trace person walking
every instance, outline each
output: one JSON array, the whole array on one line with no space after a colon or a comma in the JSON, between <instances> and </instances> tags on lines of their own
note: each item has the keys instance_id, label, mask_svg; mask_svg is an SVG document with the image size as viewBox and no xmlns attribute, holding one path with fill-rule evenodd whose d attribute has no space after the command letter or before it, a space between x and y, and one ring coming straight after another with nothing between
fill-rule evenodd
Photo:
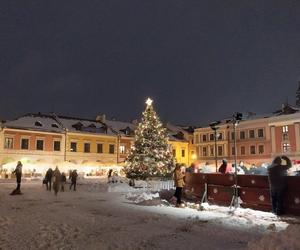
<instances>
[{"instance_id":1,"label":"person walking","mask_svg":"<svg viewBox=\"0 0 300 250\"><path fill-rule=\"evenodd\" d=\"M71 174L71 180L70 191L73 185L74 189L72 190L76 191L76 184L78 175L76 170L73 170Z\"/></svg>"},{"instance_id":2,"label":"person walking","mask_svg":"<svg viewBox=\"0 0 300 250\"><path fill-rule=\"evenodd\" d=\"M64 192L64 187L66 183L66 176L64 172L62 172L61 177L61 192Z\"/></svg>"},{"instance_id":3,"label":"person walking","mask_svg":"<svg viewBox=\"0 0 300 250\"><path fill-rule=\"evenodd\" d=\"M181 171L181 167L178 163L175 167L174 173L173 175L174 183L176 188L174 196L177 198L176 205L176 207L183 207L183 204L181 200L182 194L182 190L184 186L184 176L182 172Z\"/></svg>"},{"instance_id":4,"label":"person walking","mask_svg":"<svg viewBox=\"0 0 300 250\"><path fill-rule=\"evenodd\" d=\"M21 189L20 191L21 186L22 170L22 165L21 161L18 161L17 165L15 169L12 173L16 175L16 179L17 185L16 189L13 190L11 194L12 195L21 194Z\"/></svg>"},{"instance_id":5,"label":"person walking","mask_svg":"<svg viewBox=\"0 0 300 250\"><path fill-rule=\"evenodd\" d=\"M60 188L61 178L61 174L57 166L56 167L53 173L53 187L55 195L57 195L58 192Z\"/></svg>"},{"instance_id":6,"label":"person walking","mask_svg":"<svg viewBox=\"0 0 300 250\"><path fill-rule=\"evenodd\" d=\"M49 168L46 173L45 178L46 182L46 186L47 190L51 191L52 180L53 172L52 168Z\"/></svg>"},{"instance_id":7,"label":"person walking","mask_svg":"<svg viewBox=\"0 0 300 250\"><path fill-rule=\"evenodd\" d=\"M291 161L288 157L283 155L284 156L279 156L275 157L271 165L267 168L268 173L268 177L270 188L270 192L272 207L272 212L277 215L280 215L284 213L283 202L284 195L286 191L287 187L287 180L286 182L287 170L292 167Z\"/></svg>"}]
</instances>

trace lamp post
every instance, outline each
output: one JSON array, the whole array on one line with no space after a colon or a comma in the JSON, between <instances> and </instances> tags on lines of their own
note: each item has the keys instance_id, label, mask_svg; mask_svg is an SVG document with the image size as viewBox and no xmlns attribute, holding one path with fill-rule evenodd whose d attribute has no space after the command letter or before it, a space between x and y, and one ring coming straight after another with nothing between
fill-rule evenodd
<instances>
[{"instance_id":1,"label":"lamp post","mask_svg":"<svg viewBox=\"0 0 300 250\"><path fill-rule=\"evenodd\" d=\"M234 195L234 203L236 209L238 206L238 196L237 179L237 154L236 135L236 128L241 120L242 120L242 113L236 112L233 116L233 120L234 138L234 164L235 168L234 175L235 182Z\"/></svg>"},{"instance_id":2,"label":"lamp post","mask_svg":"<svg viewBox=\"0 0 300 250\"><path fill-rule=\"evenodd\" d=\"M218 140L217 130L220 128L216 126L220 124L220 121L215 121L217 122L214 122L210 124L209 123L210 128L214 131L214 140L215 152L214 156L215 154L215 161L216 173L218 169L217 158L218 158L217 151L217 138Z\"/></svg>"}]
</instances>

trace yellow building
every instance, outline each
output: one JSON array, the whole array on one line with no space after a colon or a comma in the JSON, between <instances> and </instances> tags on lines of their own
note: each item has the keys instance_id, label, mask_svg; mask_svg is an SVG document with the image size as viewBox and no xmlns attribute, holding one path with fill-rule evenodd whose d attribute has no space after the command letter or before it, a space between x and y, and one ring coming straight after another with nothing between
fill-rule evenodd
<instances>
[{"instance_id":1,"label":"yellow building","mask_svg":"<svg viewBox=\"0 0 300 250\"><path fill-rule=\"evenodd\" d=\"M166 126L169 136L169 144L174 156L177 163L183 164L187 166L190 166L191 164L196 158L193 136L193 130L192 132L190 128L185 128L167 123Z\"/></svg>"},{"instance_id":2,"label":"yellow building","mask_svg":"<svg viewBox=\"0 0 300 250\"><path fill-rule=\"evenodd\" d=\"M59 120L62 124L65 129L66 137L66 159L64 160L70 161L77 164L82 164L90 162L97 163L100 165L113 165L117 164L117 137L115 133L103 123L95 120L82 119L65 117L59 116Z\"/></svg>"}]
</instances>

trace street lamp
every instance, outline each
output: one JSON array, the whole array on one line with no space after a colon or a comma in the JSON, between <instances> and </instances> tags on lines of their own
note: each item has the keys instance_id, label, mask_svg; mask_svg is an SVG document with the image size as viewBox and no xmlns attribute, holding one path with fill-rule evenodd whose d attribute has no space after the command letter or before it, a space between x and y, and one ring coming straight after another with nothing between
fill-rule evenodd
<instances>
[{"instance_id":1,"label":"street lamp","mask_svg":"<svg viewBox=\"0 0 300 250\"><path fill-rule=\"evenodd\" d=\"M239 207L238 206L238 196L237 179L237 152L236 137L237 139L236 132L236 128L241 120L242 120L242 113L237 112L233 114L233 118L232 123L233 121L234 137L234 164L235 168L234 177L235 181L234 196L234 200L235 208Z\"/></svg>"},{"instance_id":2,"label":"street lamp","mask_svg":"<svg viewBox=\"0 0 300 250\"><path fill-rule=\"evenodd\" d=\"M220 124L220 121L217 121L209 124L210 128L214 131L214 136L215 152L215 162L216 172L218 171L218 167L217 160L218 156L217 155L217 142L218 136L217 131L219 128L220 127L216 126Z\"/></svg>"}]
</instances>

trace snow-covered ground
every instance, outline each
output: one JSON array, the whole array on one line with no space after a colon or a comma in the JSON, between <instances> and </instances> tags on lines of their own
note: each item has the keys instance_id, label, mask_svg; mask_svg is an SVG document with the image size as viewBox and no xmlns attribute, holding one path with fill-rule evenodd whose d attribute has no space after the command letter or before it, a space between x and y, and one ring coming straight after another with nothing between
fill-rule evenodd
<instances>
[{"instance_id":1,"label":"snow-covered ground","mask_svg":"<svg viewBox=\"0 0 300 250\"><path fill-rule=\"evenodd\" d=\"M300 249L299 241L299 218L287 217L283 220L269 213L255 211L248 209L231 210L227 208L203 204L200 212L197 204L187 203L187 208L176 208L160 197L157 191L159 185L154 183L136 183L139 188L130 188L126 182L107 184L105 179L78 180L80 181L76 192L67 190L63 193L59 192L57 197L51 192L45 190L40 181L23 181L22 186L23 195L9 196L10 191L16 186L13 182L0 182L0 249L248 249ZM167 182L162 185L168 186Z\"/></svg>"}]
</instances>

